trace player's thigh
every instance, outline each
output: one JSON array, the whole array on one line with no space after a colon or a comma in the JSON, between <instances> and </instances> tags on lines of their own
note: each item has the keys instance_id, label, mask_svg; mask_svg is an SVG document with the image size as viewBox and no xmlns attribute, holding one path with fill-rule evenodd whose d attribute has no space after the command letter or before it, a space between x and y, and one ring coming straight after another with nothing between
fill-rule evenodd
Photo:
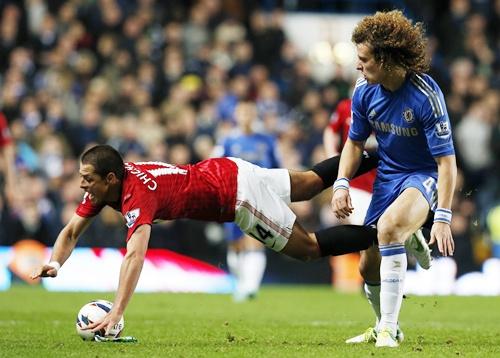
<instances>
[{"instance_id":1,"label":"player's thigh","mask_svg":"<svg viewBox=\"0 0 500 358\"><path fill-rule=\"evenodd\" d=\"M286 191L286 187L283 191L276 192L275 188L278 184L274 179L272 187L268 183L268 175L263 175L264 171L259 170L260 168L245 162L237 162L239 170L237 196L235 211L235 222L243 232L261 242L266 246L276 251L281 251L289 241L296 218L296 216L287 205L282 196ZM284 172L276 172L278 178Z\"/></svg>"},{"instance_id":2,"label":"player's thigh","mask_svg":"<svg viewBox=\"0 0 500 358\"><path fill-rule=\"evenodd\" d=\"M247 235L243 235L242 240L241 238L242 249L246 251L250 251L261 250L265 247L264 246L260 241L256 240L252 237Z\"/></svg>"},{"instance_id":3,"label":"player's thigh","mask_svg":"<svg viewBox=\"0 0 500 358\"><path fill-rule=\"evenodd\" d=\"M423 225L430 209L428 202L420 190L414 187L406 187L396 199L385 211L380 218L377 227L379 234L379 238L390 234L391 236L398 237L397 241L402 242ZM379 239L379 243L384 243Z\"/></svg>"}]
</instances>

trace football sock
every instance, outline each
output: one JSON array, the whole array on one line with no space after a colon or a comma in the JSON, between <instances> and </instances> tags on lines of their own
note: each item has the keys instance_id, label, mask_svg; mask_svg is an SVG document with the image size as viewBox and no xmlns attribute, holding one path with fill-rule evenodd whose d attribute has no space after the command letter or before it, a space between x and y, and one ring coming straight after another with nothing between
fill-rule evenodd
<instances>
[{"instance_id":1,"label":"football sock","mask_svg":"<svg viewBox=\"0 0 500 358\"><path fill-rule=\"evenodd\" d=\"M342 225L316 231L315 233L318 244L321 251L321 256L336 256L359 251L366 249L377 243L377 229L368 226L348 225Z\"/></svg>"},{"instance_id":2,"label":"football sock","mask_svg":"<svg viewBox=\"0 0 500 358\"><path fill-rule=\"evenodd\" d=\"M340 156L335 156L316 164L310 169L314 172L322 179L324 185L323 189L333 186L334 181L337 179L340 159ZM353 177L356 177L365 173L373 169L377 168L378 164L378 155L374 152L369 152L371 153L364 152L360 165L357 171Z\"/></svg>"},{"instance_id":3,"label":"football sock","mask_svg":"<svg viewBox=\"0 0 500 358\"><path fill-rule=\"evenodd\" d=\"M261 283L264 273L266 265L266 254L264 250L253 250L251 251L245 251L241 253L241 272L239 282L240 292L246 295L253 294L257 293L260 287Z\"/></svg>"},{"instance_id":4,"label":"football sock","mask_svg":"<svg viewBox=\"0 0 500 358\"><path fill-rule=\"evenodd\" d=\"M365 282L364 287L364 291L367 299L371 306L374 312L376 317L375 328L378 332L378 325L380 321L381 317L380 306L380 282Z\"/></svg>"},{"instance_id":5,"label":"football sock","mask_svg":"<svg viewBox=\"0 0 500 358\"><path fill-rule=\"evenodd\" d=\"M407 259L404 244L399 244L379 245L381 257L380 275L381 279L380 299L381 317L379 325L379 329L389 329L392 334L396 336L399 312L401 307L403 295L404 282L407 266Z\"/></svg>"},{"instance_id":6,"label":"football sock","mask_svg":"<svg viewBox=\"0 0 500 358\"><path fill-rule=\"evenodd\" d=\"M234 250L228 248L226 256L226 258L228 269L231 274L237 278L239 278L238 277L240 273L240 263L239 265L240 258L240 254Z\"/></svg>"}]
</instances>

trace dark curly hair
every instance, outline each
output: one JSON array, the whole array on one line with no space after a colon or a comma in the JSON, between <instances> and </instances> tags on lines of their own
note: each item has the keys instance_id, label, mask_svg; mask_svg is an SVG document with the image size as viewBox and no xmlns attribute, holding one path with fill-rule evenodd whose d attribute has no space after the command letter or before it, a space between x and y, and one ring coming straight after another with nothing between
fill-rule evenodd
<instances>
[{"instance_id":1,"label":"dark curly hair","mask_svg":"<svg viewBox=\"0 0 500 358\"><path fill-rule=\"evenodd\" d=\"M405 17L401 11L397 10L387 12L376 12L374 15L366 17L359 22L352 34L352 41L356 44L364 43L371 47L376 61L381 63L386 70L390 70L394 65L401 66L406 70L411 72L420 73L428 71L429 67L429 59L426 54L427 39L425 37L422 23L413 24L412 21Z\"/></svg>"}]
</instances>

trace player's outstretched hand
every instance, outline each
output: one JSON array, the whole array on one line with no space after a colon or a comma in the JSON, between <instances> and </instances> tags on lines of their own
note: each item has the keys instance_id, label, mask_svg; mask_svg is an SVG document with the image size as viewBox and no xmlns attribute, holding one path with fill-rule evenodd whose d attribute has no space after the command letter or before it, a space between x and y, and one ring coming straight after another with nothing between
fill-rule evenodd
<instances>
[{"instance_id":1,"label":"player's outstretched hand","mask_svg":"<svg viewBox=\"0 0 500 358\"><path fill-rule=\"evenodd\" d=\"M103 328L105 331L105 336L109 335L110 334L110 330L117 324L118 324L121 318L121 315L117 315L112 309L104 318L102 321L93 322L86 327L86 329L92 330L92 332L98 332L102 330Z\"/></svg>"},{"instance_id":2,"label":"player's outstretched hand","mask_svg":"<svg viewBox=\"0 0 500 358\"><path fill-rule=\"evenodd\" d=\"M44 264L44 265L33 271L31 275L31 279L34 280L41 277L56 277L58 272L58 269L50 265L46 264Z\"/></svg>"},{"instance_id":3,"label":"player's outstretched hand","mask_svg":"<svg viewBox=\"0 0 500 358\"><path fill-rule=\"evenodd\" d=\"M348 217L352 213L353 209L351 200L348 189L340 189L335 190L332 197L331 203L332 209L335 215L338 219L342 219Z\"/></svg>"},{"instance_id":4,"label":"player's outstretched hand","mask_svg":"<svg viewBox=\"0 0 500 358\"><path fill-rule=\"evenodd\" d=\"M429 243L431 245L436 242L438 246L439 252L444 256L452 256L454 252L455 246L451 231L450 225L446 223L440 222L435 222L432 227L431 232L431 237Z\"/></svg>"}]
</instances>

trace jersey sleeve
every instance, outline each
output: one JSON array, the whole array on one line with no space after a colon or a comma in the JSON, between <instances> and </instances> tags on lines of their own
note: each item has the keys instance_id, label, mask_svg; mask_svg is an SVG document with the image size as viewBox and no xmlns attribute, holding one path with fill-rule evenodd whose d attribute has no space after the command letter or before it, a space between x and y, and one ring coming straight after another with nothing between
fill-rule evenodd
<instances>
[{"instance_id":1,"label":"jersey sleeve","mask_svg":"<svg viewBox=\"0 0 500 358\"><path fill-rule=\"evenodd\" d=\"M426 81L428 94L421 108L421 117L425 134L430 151L433 157L438 157L455 154L452 136L451 126L445 104L444 97L440 89L434 81Z\"/></svg>"},{"instance_id":2,"label":"jersey sleeve","mask_svg":"<svg viewBox=\"0 0 500 358\"><path fill-rule=\"evenodd\" d=\"M344 126L347 119L350 118L351 106L350 100L346 99L342 99L338 104L335 110L330 117L330 121L329 125L333 132L338 134L342 134L342 129Z\"/></svg>"},{"instance_id":3,"label":"jersey sleeve","mask_svg":"<svg viewBox=\"0 0 500 358\"><path fill-rule=\"evenodd\" d=\"M76 210L76 214L80 216L81 217L87 218L95 216L101 211L104 206L94 206L91 202L88 197L88 193L85 193L83 198Z\"/></svg>"},{"instance_id":4,"label":"jersey sleeve","mask_svg":"<svg viewBox=\"0 0 500 358\"><path fill-rule=\"evenodd\" d=\"M356 141L363 141L368 138L372 131L371 125L369 123L366 116L366 110L363 105L363 96L362 85L355 87L353 94L351 108L351 114L352 120L349 132L349 139Z\"/></svg>"},{"instance_id":5,"label":"jersey sleeve","mask_svg":"<svg viewBox=\"0 0 500 358\"><path fill-rule=\"evenodd\" d=\"M8 124L7 119L4 114L0 112L0 147L4 147L12 142L12 138L10 130Z\"/></svg>"},{"instance_id":6,"label":"jersey sleeve","mask_svg":"<svg viewBox=\"0 0 500 358\"><path fill-rule=\"evenodd\" d=\"M122 212L128 230L126 240L127 242L138 227L145 224L152 225L154 220L157 207L157 200L154 192L138 191L133 194L123 205Z\"/></svg>"}]
</instances>

